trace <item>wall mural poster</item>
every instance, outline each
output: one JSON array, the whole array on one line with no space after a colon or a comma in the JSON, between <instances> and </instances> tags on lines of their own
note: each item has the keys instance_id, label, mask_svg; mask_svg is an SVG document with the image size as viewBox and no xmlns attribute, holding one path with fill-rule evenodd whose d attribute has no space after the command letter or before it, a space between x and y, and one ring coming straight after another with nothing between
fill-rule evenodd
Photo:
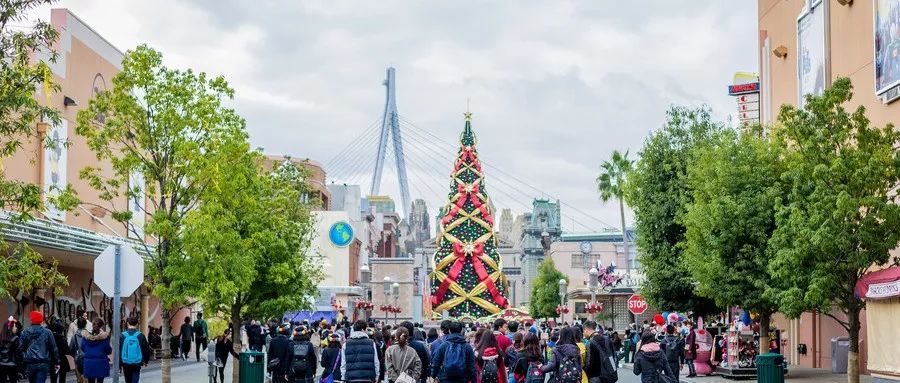
<instances>
[{"instance_id":1,"label":"wall mural poster","mask_svg":"<svg viewBox=\"0 0 900 383\"><path fill-rule=\"evenodd\" d=\"M46 133L46 140L43 152L43 180L44 203L45 205L44 214L47 218L60 221L65 220L65 211L59 209L50 202L48 198L57 196L66 188L67 182L67 138L68 131L67 120L62 119L59 124L51 124Z\"/></svg>"},{"instance_id":2,"label":"wall mural poster","mask_svg":"<svg viewBox=\"0 0 900 383\"><path fill-rule=\"evenodd\" d=\"M875 54L875 86L876 94L881 94L896 85L900 84L900 0L875 0L874 32Z\"/></svg>"},{"instance_id":3,"label":"wall mural poster","mask_svg":"<svg viewBox=\"0 0 900 383\"><path fill-rule=\"evenodd\" d=\"M825 11L824 6L822 2L812 7L798 19L798 105L803 108L805 95L809 94L820 95L824 92L826 80L825 30Z\"/></svg>"},{"instance_id":4,"label":"wall mural poster","mask_svg":"<svg viewBox=\"0 0 900 383\"><path fill-rule=\"evenodd\" d=\"M144 240L144 229L146 216L144 207L146 196L144 175L140 172L132 172L129 177L128 189L130 190L128 194L129 198L128 211L133 215L130 222L132 227L128 231L128 237Z\"/></svg>"}]
</instances>

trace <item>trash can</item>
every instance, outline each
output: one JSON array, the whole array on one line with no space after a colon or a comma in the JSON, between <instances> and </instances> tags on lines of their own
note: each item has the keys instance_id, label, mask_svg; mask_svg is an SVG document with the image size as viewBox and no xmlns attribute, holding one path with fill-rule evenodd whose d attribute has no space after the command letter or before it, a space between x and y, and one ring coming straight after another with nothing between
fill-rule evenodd
<instances>
[{"instance_id":1,"label":"trash can","mask_svg":"<svg viewBox=\"0 0 900 383\"><path fill-rule=\"evenodd\" d=\"M630 339L626 339L623 341L623 345L622 349L624 354L623 357L623 362L626 363L631 363L630 357L631 355L631 349L632 345Z\"/></svg>"},{"instance_id":2,"label":"trash can","mask_svg":"<svg viewBox=\"0 0 900 383\"><path fill-rule=\"evenodd\" d=\"M767 353L756 356L757 379L758 383L784 383L784 359L783 355L775 353Z\"/></svg>"},{"instance_id":3,"label":"trash can","mask_svg":"<svg viewBox=\"0 0 900 383\"><path fill-rule=\"evenodd\" d=\"M264 355L262 352L252 351L240 352L239 383L264 383L265 371L265 366Z\"/></svg>"},{"instance_id":4,"label":"trash can","mask_svg":"<svg viewBox=\"0 0 900 383\"><path fill-rule=\"evenodd\" d=\"M848 358L850 342L848 337L833 337L831 340L832 352L831 356L832 366L832 373L839 374L845 374L848 370Z\"/></svg>"}]
</instances>

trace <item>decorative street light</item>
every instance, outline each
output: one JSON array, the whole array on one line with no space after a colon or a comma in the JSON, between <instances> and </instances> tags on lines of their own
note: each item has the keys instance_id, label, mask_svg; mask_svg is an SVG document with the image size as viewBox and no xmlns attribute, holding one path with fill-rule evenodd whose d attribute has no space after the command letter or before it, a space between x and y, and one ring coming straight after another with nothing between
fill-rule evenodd
<instances>
[{"instance_id":1,"label":"decorative street light","mask_svg":"<svg viewBox=\"0 0 900 383\"><path fill-rule=\"evenodd\" d=\"M564 314L568 311L565 303L565 299L567 292L567 286L568 282L564 279L560 279L558 283L559 285L560 307L558 311L560 314L560 323L562 323L564 319Z\"/></svg>"},{"instance_id":2,"label":"decorative street light","mask_svg":"<svg viewBox=\"0 0 900 383\"><path fill-rule=\"evenodd\" d=\"M381 307L385 314L385 318L387 321L387 313L393 308L389 305L391 293L392 293L391 288L392 281L390 277L386 276L383 280L383 284L385 297L385 304Z\"/></svg>"},{"instance_id":3,"label":"decorative street light","mask_svg":"<svg viewBox=\"0 0 900 383\"><path fill-rule=\"evenodd\" d=\"M399 313L400 309L398 302L400 293L400 285L398 282L394 282L392 286L392 293L394 297L394 304L395 308L394 312L395 322L395 326L397 323L397 314Z\"/></svg>"}]
</instances>

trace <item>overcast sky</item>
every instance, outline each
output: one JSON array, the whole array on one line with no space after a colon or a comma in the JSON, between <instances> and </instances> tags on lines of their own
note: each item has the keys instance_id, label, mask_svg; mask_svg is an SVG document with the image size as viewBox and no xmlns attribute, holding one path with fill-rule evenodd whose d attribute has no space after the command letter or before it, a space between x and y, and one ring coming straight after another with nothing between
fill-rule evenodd
<instances>
[{"instance_id":1,"label":"overcast sky","mask_svg":"<svg viewBox=\"0 0 900 383\"><path fill-rule=\"evenodd\" d=\"M498 208L508 207L521 214L534 188L563 201L564 228L579 232L619 224L617 203L601 204L594 187L599 165L614 149L630 150L634 158L648 134L662 125L665 111L670 104L709 105L723 121L735 108L735 101L725 93L735 71L756 71L756 2L748 0L558 1L268 1L264 0L138 1L63 0L56 6L68 8L122 51L144 42L162 51L167 65L225 75L237 92L233 106L246 118L253 143L271 154L286 154L327 163L382 115L384 97L383 79L386 66L397 67L397 102L400 115L418 127L454 143L462 127L468 98L481 158L509 175L486 169L487 185ZM423 149L412 132L406 140L413 198L424 197L432 210L446 199L446 179L451 163L426 175L424 160L433 150ZM386 169L382 192L397 194L395 172ZM358 174L339 181L360 179L367 190L369 179ZM48 20L48 8L35 14ZM518 186L514 178L529 183L529 187Z\"/></svg>"}]
</instances>

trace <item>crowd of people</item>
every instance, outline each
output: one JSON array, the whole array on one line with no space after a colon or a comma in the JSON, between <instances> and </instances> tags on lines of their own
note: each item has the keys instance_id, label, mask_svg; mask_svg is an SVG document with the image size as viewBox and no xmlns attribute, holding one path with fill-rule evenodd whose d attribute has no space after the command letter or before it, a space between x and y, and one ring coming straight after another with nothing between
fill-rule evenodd
<instances>
[{"instance_id":1,"label":"crowd of people","mask_svg":"<svg viewBox=\"0 0 900 383\"><path fill-rule=\"evenodd\" d=\"M49 379L53 383L65 383L69 372L73 373L78 383L92 383L103 382L111 373L109 359L112 353L110 330L102 318L96 317L89 321L87 313L82 310L78 310L74 321L67 326L62 319L53 317L46 320L42 312L32 311L29 315L30 326L25 327L13 317L8 318L0 332L0 383L16 383L23 374L29 383L45 383ZM126 326L119 343L119 360L126 383L138 383L142 366L147 366L151 353L148 340L138 329L138 318L132 317L125 321Z\"/></svg>"}]
</instances>

